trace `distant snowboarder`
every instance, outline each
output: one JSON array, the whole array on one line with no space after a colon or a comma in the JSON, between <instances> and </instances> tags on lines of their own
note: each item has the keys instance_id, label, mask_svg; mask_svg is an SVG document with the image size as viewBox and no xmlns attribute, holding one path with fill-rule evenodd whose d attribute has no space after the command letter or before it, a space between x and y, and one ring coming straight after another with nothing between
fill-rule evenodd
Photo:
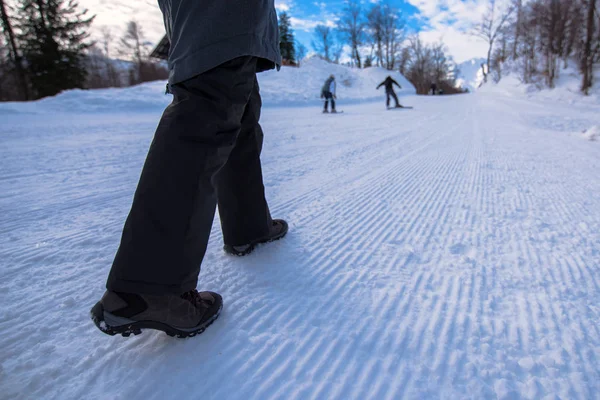
<instances>
[{"instance_id":1,"label":"distant snowboarder","mask_svg":"<svg viewBox=\"0 0 600 400\"><path fill-rule=\"evenodd\" d=\"M332 74L325 82L322 88L321 94L321 98L325 98L323 113L328 113L328 104L331 100L331 112L336 113L335 103L336 95L336 87L335 76Z\"/></svg>"},{"instance_id":2,"label":"distant snowboarder","mask_svg":"<svg viewBox=\"0 0 600 400\"><path fill-rule=\"evenodd\" d=\"M381 86L385 86L386 96L386 105L389 109L390 105L390 96L395 100L395 108L402 108L402 105L400 105L396 94L393 87L394 84L398 86L401 90L401 85L390 76L387 76L385 80L378 85L377 88L378 90Z\"/></svg>"},{"instance_id":3,"label":"distant snowboarder","mask_svg":"<svg viewBox=\"0 0 600 400\"><path fill-rule=\"evenodd\" d=\"M434 82L432 82L430 88L431 93L432 95L436 95L437 93L437 84Z\"/></svg>"}]
</instances>

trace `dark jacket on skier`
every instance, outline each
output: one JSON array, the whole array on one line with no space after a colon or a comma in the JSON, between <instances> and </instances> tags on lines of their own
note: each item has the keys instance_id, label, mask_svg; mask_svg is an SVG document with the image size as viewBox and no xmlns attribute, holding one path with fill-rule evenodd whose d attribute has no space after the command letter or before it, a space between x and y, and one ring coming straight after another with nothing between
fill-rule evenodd
<instances>
[{"instance_id":1,"label":"dark jacket on skier","mask_svg":"<svg viewBox=\"0 0 600 400\"><path fill-rule=\"evenodd\" d=\"M323 112L328 112L328 103L331 102L331 106L332 112L336 112L335 104L336 92L336 84L334 75L332 74L325 82L322 88L321 93L321 98L325 98Z\"/></svg>"},{"instance_id":2,"label":"dark jacket on skier","mask_svg":"<svg viewBox=\"0 0 600 400\"><path fill-rule=\"evenodd\" d=\"M386 93L389 92L394 92L393 87L394 84L398 86L398 88L402 89L401 85L390 76L387 76L385 80L378 85L377 88L378 90L381 86L385 86Z\"/></svg>"},{"instance_id":3,"label":"dark jacket on skier","mask_svg":"<svg viewBox=\"0 0 600 400\"><path fill-rule=\"evenodd\" d=\"M157 0L164 17L165 28L170 42L169 65L169 81L171 85L191 78L240 56L253 56L259 58L258 71L271 69L282 64L279 49L279 41L278 22L273 0L210 0L194 1L172 0Z\"/></svg>"},{"instance_id":4,"label":"dark jacket on skier","mask_svg":"<svg viewBox=\"0 0 600 400\"><path fill-rule=\"evenodd\" d=\"M334 75L331 75L325 82L322 88L321 97L322 98L327 98L329 94L330 95L334 97L335 97L336 93L336 84Z\"/></svg>"},{"instance_id":5,"label":"dark jacket on skier","mask_svg":"<svg viewBox=\"0 0 600 400\"><path fill-rule=\"evenodd\" d=\"M388 76L384 81L377 86L378 90L381 86L385 86L386 94L386 105L389 109L390 103L390 98L393 98L395 102L395 107L399 108L402 107L399 103L397 96L394 91L393 85L395 84L396 85L400 88L402 88L398 82L394 80L391 76Z\"/></svg>"}]
</instances>

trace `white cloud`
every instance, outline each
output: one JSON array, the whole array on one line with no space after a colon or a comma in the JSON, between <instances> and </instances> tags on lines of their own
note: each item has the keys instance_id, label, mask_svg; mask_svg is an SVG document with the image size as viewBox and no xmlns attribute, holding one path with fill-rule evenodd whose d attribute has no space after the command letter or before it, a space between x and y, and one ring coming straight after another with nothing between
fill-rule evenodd
<instances>
[{"instance_id":1,"label":"white cloud","mask_svg":"<svg viewBox=\"0 0 600 400\"><path fill-rule=\"evenodd\" d=\"M467 60L478 57L484 57L487 52L487 44L467 33L461 32L450 26L433 30L424 31L420 33L421 37L425 43L431 43L438 42L441 40L447 47L449 52L457 63L461 63Z\"/></svg>"},{"instance_id":2,"label":"white cloud","mask_svg":"<svg viewBox=\"0 0 600 400\"><path fill-rule=\"evenodd\" d=\"M318 25L325 25L330 27L334 27L336 25L334 21L330 20L308 19L304 19L292 17L290 19L292 28L296 30L311 31Z\"/></svg>"},{"instance_id":3,"label":"white cloud","mask_svg":"<svg viewBox=\"0 0 600 400\"><path fill-rule=\"evenodd\" d=\"M80 7L88 9L90 15L97 15L92 26L92 38L99 39L101 26L110 28L115 40L113 47L124 33L127 22L131 20L137 21L142 27L145 38L153 43L157 43L161 39L165 32L164 24L161 12L155 0L138 0L134 1L120 0L79 0Z\"/></svg>"},{"instance_id":4,"label":"white cloud","mask_svg":"<svg viewBox=\"0 0 600 400\"><path fill-rule=\"evenodd\" d=\"M275 3L275 8L280 12L288 12L294 5L292 0L276 0Z\"/></svg>"},{"instance_id":5,"label":"white cloud","mask_svg":"<svg viewBox=\"0 0 600 400\"><path fill-rule=\"evenodd\" d=\"M438 41L442 39L457 62L461 62L472 58L485 56L487 52L487 44L479 39L474 38L470 33L473 26L480 21L488 6L490 0L407 0L420 11L420 21L427 26L421 30L422 39L429 43ZM508 0L503 0L496 2L500 8L504 7Z\"/></svg>"}]
</instances>

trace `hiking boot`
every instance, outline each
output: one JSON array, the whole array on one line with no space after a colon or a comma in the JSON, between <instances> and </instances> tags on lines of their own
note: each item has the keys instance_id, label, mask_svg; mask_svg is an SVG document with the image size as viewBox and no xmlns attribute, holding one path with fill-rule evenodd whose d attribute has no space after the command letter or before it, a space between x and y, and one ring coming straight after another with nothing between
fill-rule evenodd
<instances>
[{"instance_id":1,"label":"hiking boot","mask_svg":"<svg viewBox=\"0 0 600 400\"><path fill-rule=\"evenodd\" d=\"M281 239L287 234L288 230L288 225L286 221L280 219L276 219L272 221L271 233L265 237L255 240L248 244L244 245L239 245L237 246L225 244L224 249L227 253L238 256L244 256L251 253L257 245L270 242Z\"/></svg>"},{"instance_id":2,"label":"hiking boot","mask_svg":"<svg viewBox=\"0 0 600 400\"><path fill-rule=\"evenodd\" d=\"M223 306L221 296L213 292L199 292L195 289L180 295L147 295L107 291L102 298L91 310L91 317L96 326L103 332L112 336L118 334L127 337L132 334L137 335L141 333L143 329L153 329L163 331L169 335L181 338L191 337L201 333L218 318Z\"/></svg>"}]
</instances>

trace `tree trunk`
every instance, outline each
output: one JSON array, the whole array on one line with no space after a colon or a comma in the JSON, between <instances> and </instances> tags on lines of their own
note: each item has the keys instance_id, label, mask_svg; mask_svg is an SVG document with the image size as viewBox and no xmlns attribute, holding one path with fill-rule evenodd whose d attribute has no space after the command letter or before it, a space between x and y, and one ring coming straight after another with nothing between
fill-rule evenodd
<instances>
[{"instance_id":1,"label":"tree trunk","mask_svg":"<svg viewBox=\"0 0 600 400\"><path fill-rule=\"evenodd\" d=\"M362 67L361 59L360 54L358 50L358 48L356 44L354 48L355 57L357 64L358 68L361 69Z\"/></svg>"},{"instance_id":2,"label":"tree trunk","mask_svg":"<svg viewBox=\"0 0 600 400\"><path fill-rule=\"evenodd\" d=\"M44 5L42 1L40 0L36 0L36 1L40 15L41 20L43 27L45 33L48 28L48 26L46 22L46 17L44 13Z\"/></svg>"},{"instance_id":3,"label":"tree trunk","mask_svg":"<svg viewBox=\"0 0 600 400\"><path fill-rule=\"evenodd\" d=\"M482 68L482 69L484 76L484 82L486 82L487 84L488 75L491 69L490 67L491 65L491 55L493 47L493 41L490 41L489 43L489 47L487 55L487 72L483 69L483 65Z\"/></svg>"},{"instance_id":4,"label":"tree trunk","mask_svg":"<svg viewBox=\"0 0 600 400\"><path fill-rule=\"evenodd\" d=\"M592 45L594 29L594 20L595 4L596 0L588 0L589 3L588 8L587 29L587 33L582 64L583 80L582 87L582 91L585 95L589 95L589 90L592 86L593 82L593 62Z\"/></svg>"},{"instance_id":5,"label":"tree trunk","mask_svg":"<svg viewBox=\"0 0 600 400\"><path fill-rule=\"evenodd\" d=\"M515 30L515 34L512 53L512 57L515 61L517 59L518 55L517 51L518 47L518 42L520 37L521 23L522 0L519 0L517 4L517 17Z\"/></svg>"},{"instance_id":6,"label":"tree trunk","mask_svg":"<svg viewBox=\"0 0 600 400\"><path fill-rule=\"evenodd\" d=\"M0 0L0 16L6 33L7 33L10 50L15 66L19 80L19 84L25 100L29 100L30 98L29 89L27 83L24 69L22 63L21 57L18 50L16 43L15 37L6 9L5 5L4 0Z\"/></svg>"}]
</instances>

